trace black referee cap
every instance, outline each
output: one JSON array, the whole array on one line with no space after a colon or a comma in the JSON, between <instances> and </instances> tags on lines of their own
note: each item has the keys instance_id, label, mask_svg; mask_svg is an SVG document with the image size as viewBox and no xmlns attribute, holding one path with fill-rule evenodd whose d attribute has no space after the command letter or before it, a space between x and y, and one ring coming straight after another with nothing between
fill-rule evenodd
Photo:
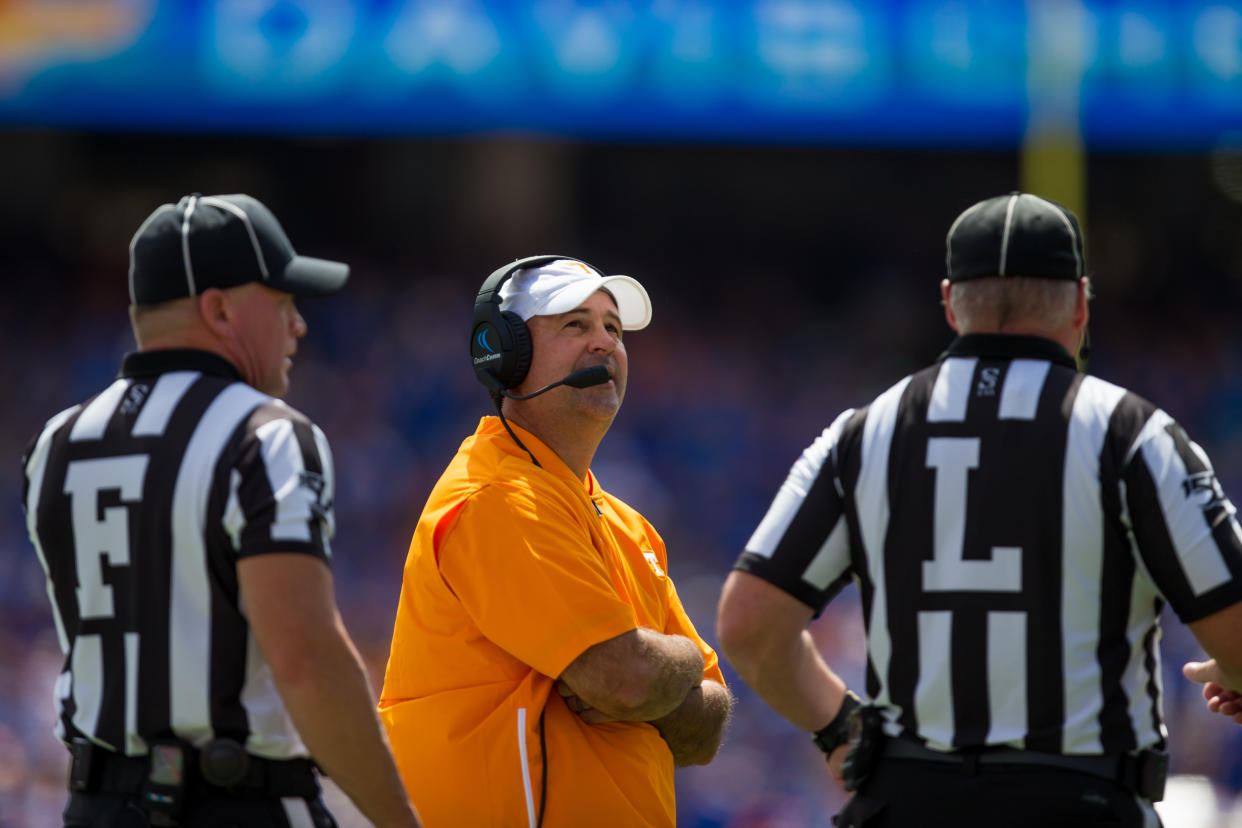
<instances>
[{"instance_id":1,"label":"black referee cap","mask_svg":"<svg viewBox=\"0 0 1242 828\"><path fill-rule=\"evenodd\" d=\"M1084 275L1085 267L1082 235L1076 215L1061 205L1035 195L1015 192L976 203L960 214L950 227L946 239L946 263L948 279L953 282L991 276L1016 276L1076 280Z\"/></svg>"},{"instance_id":2,"label":"black referee cap","mask_svg":"<svg viewBox=\"0 0 1242 828\"><path fill-rule=\"evenodd\" d=\"M205 196L195 194L183 197L177 204L162 204L141 225L130 242L129 292L132 304L152 304L196 295L208 287L227 288L255 281L300 297L328 296L341 288L348 279L349 267L343 263L297 255L275 216L259 201L246 194Z\"/></svg>"}]
</instances>

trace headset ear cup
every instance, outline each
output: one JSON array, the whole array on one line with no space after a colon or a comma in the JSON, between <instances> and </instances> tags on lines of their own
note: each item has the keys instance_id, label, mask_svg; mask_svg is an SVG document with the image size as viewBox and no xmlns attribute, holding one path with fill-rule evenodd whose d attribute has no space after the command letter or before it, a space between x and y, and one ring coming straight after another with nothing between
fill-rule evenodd
<instances>
[{"instance_id":1,"label":"headset ear cup","mask_svg":"<svg viewBox=\"0 0 1242 828\"><path fill-rule=\"evenodd\" d=\"M526 378L533 356L531 337L525 321L515 312L500 310L502 285L517 271L524 268L537 267L559 260L580 261L569 256L550 254L541 254L516 260L493 271L484 282L476 296L470 350L476 377L495 396L500 390L516 387ZM488 330L494 331L497 342L493 343Z\"/></svg>"},{"instance_id":2,"label":"headset ear cup","mask_svg":"<svg viewBox=\"0 0 1242 828\"><path fill-rule=\"evenodd\" d=\"M518 314L511 311L503 311L501 315L509 329L513 345L512 353L506 355L500 377L505 388L512 388L520 384L525 378L530 368L533 350L530 333L527 325Z\"/></svg>"}]
</instances>

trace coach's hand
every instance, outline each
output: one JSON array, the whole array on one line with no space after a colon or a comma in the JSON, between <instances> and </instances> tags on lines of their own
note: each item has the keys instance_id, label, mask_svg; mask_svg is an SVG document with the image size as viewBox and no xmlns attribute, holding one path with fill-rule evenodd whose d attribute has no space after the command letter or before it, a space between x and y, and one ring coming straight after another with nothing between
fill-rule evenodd
<instances>
[{"instance_id":1,"label":"coach's hand","mask_svg":"<svg viewBox=\"0 0 1242 828\"><path fill-rule=\"evenodd\" d=\"M568 708L588 724L593 724L616 721L616 719L592 707L578 696L574 692L564 680L557 680L555 684L556 689Z\"/></svg>"},{"instance_id":2,"label":"coach's hand","mask_svg":"<svg viewBox=\"0 0 1242 828\"><path fill-rule=\"evenodd\" d=\"M1189 662L1183 666L1183 673L1185 677L1195 682L1204 684L1203 693L1208 711L1231 717L1238 724L1242 725L1242 695L1223 686L1224 677L1216 661L1214 659L1204 662Z\"/></svg>"}]
</instances>

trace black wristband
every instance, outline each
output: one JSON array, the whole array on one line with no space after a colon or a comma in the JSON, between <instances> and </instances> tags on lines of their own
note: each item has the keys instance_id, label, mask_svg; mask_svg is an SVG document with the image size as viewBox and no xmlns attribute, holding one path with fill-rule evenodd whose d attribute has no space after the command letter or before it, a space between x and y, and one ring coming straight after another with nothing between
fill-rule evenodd
<instances>
[{"instance_id":1,"label":"black wristband","mask_svg":"<svg viewBox=\"0 0 1242 828\"><path fill-rule=\"evenodd\" d=\"M852 714L862 706L859 697L851 691L847 690L840 707L837 713L829 724L813 734L813 741L826 755L830 755L839 747L847 742L849 738L849 724Z\"/></svg>"}]
</instances>

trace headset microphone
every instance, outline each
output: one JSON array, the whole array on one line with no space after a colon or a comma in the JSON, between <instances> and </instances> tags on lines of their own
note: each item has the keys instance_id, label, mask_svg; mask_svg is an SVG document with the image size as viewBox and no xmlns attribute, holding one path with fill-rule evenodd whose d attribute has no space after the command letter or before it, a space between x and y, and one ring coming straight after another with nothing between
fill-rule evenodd
<instances>
[{"instance_id":1,"label":"headset microphone","mask_svg":"<svg viewBox=\"0 0 1242 828\"><path fill-rule=\"evenodd\" d=\"M573 372L557 382L552 383L529 394L521 395L516 395L505 389L500 389L500 393L512 399L519 400L527 400L560 386L565 385L575 388L585 388L606 383L611 377L607 367L603 365L598 365Z\"/></svg>"}]
</instances>

